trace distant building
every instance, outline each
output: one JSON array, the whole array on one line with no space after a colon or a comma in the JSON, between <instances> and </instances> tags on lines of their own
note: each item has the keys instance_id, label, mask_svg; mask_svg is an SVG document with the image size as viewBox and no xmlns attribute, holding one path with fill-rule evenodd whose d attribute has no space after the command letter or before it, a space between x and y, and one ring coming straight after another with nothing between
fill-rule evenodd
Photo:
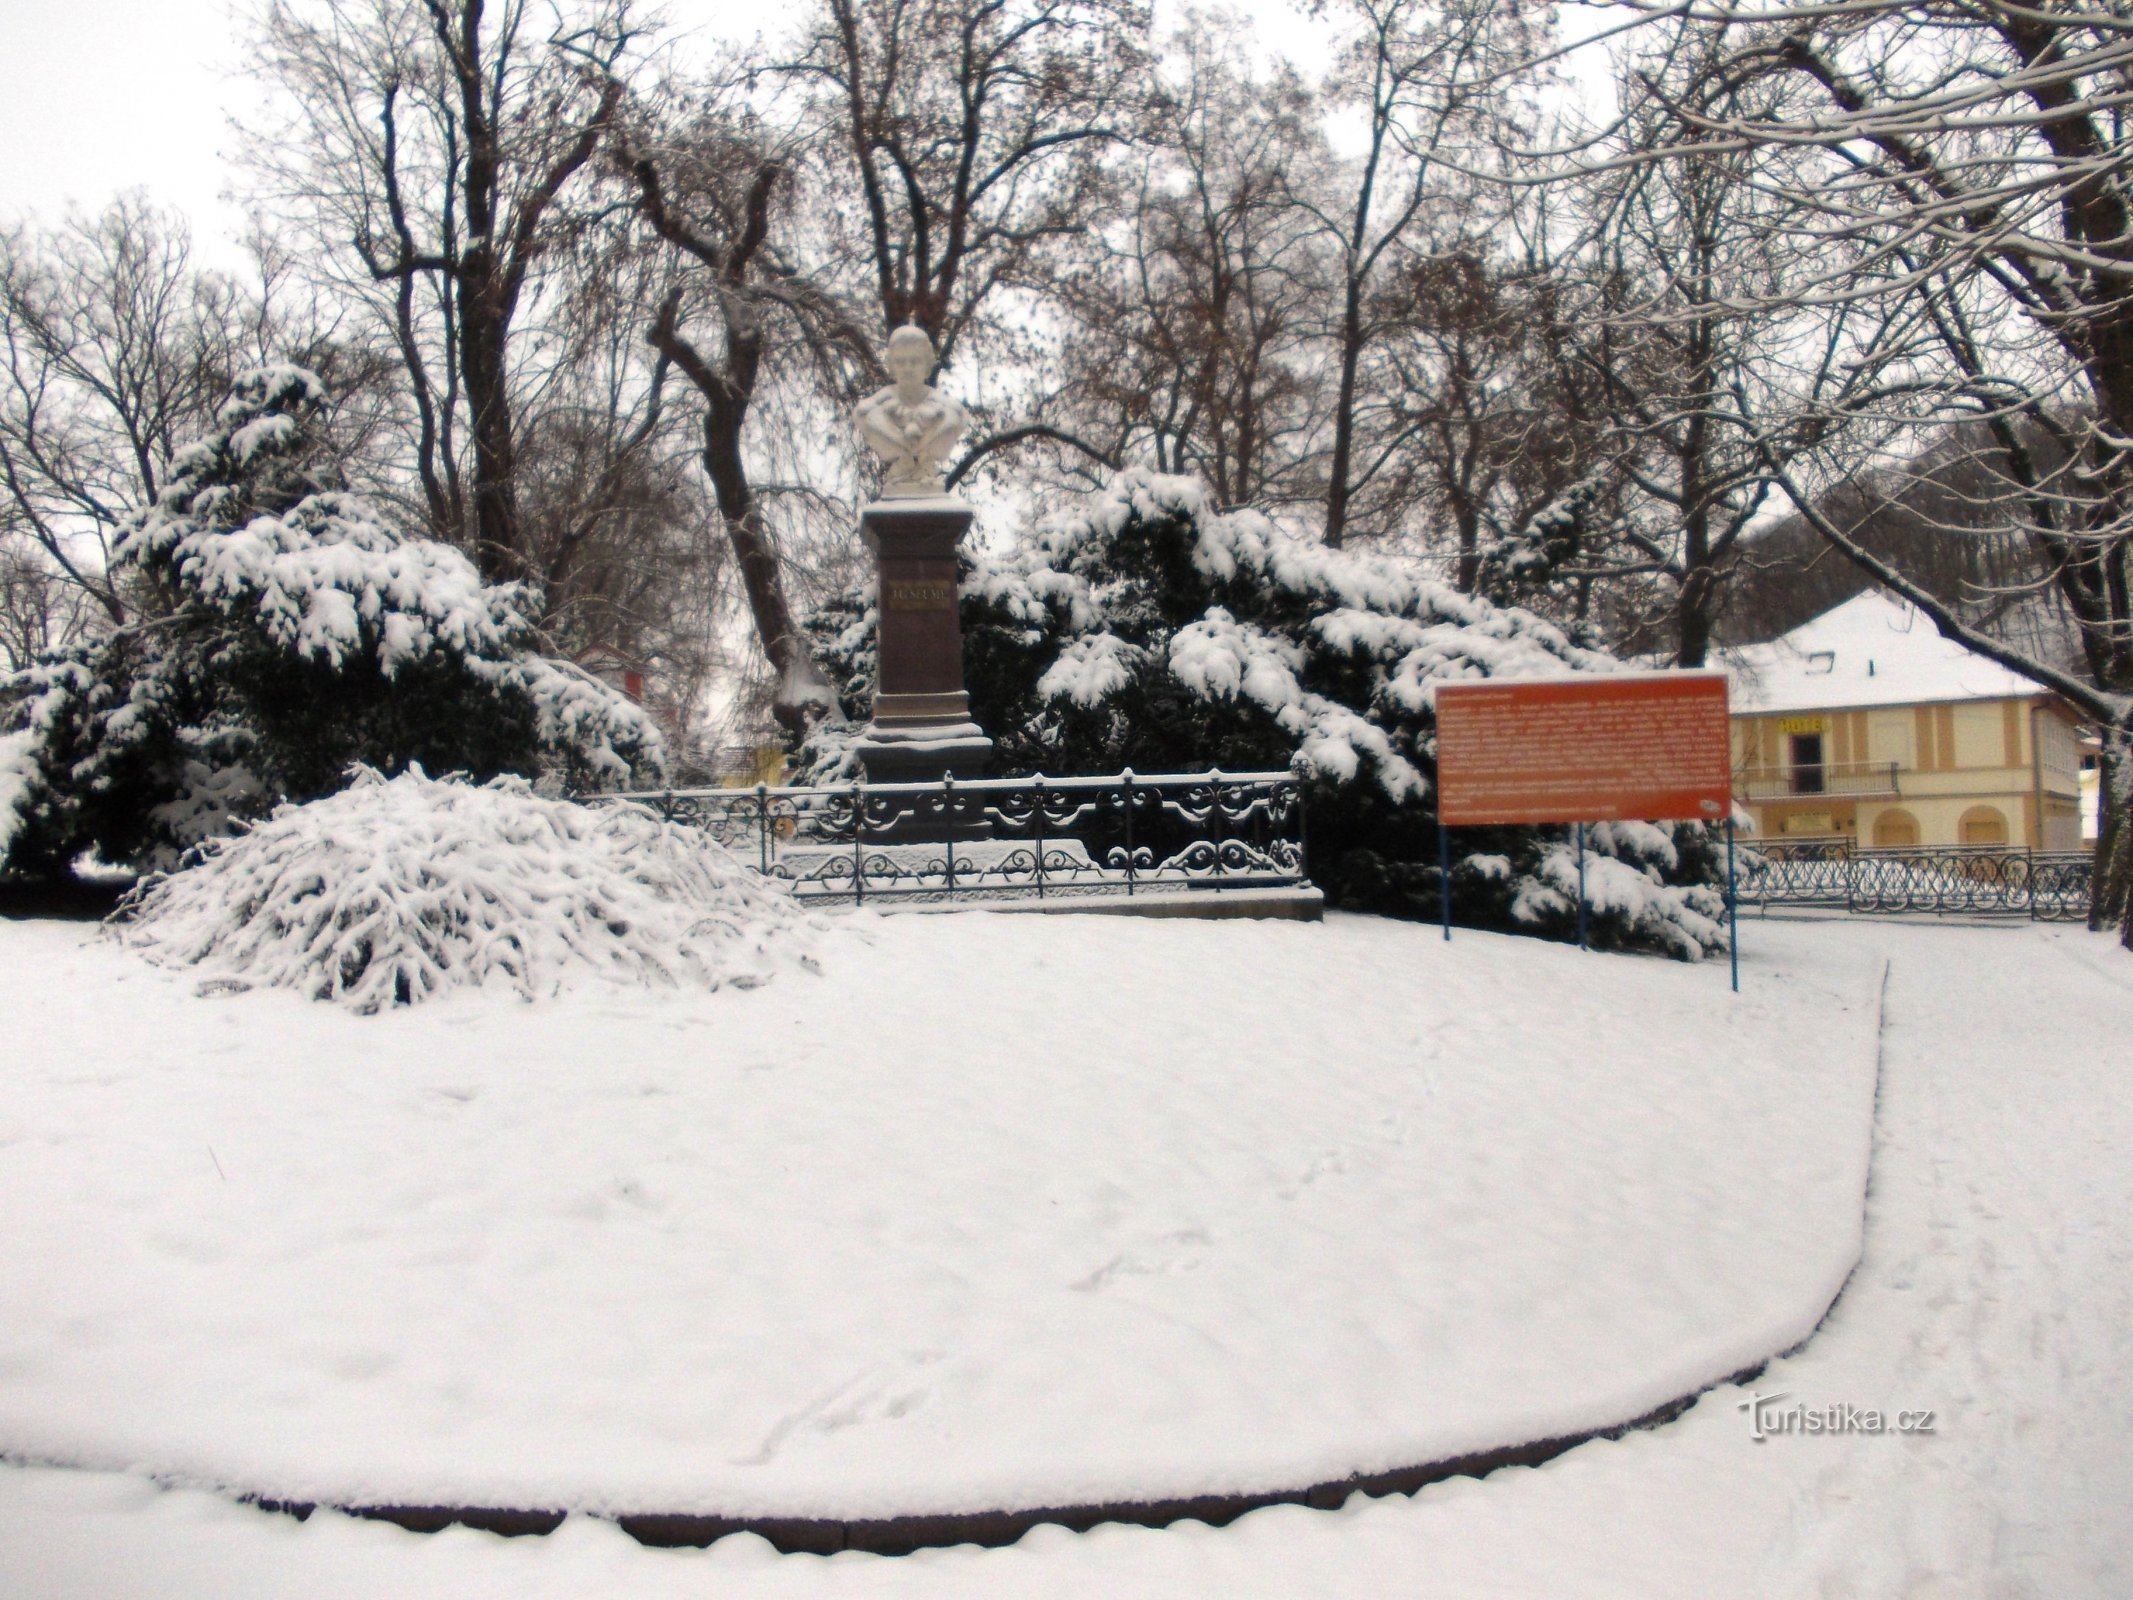
<instances>
[{"instance_id":1,"label":"distant building","mask_svg":"<svg viewBox=\"0 0 2133 1600\"><path fill-rule=\"evenodd\" d=\"M752 788L759 785L777 787L785 783L790 771L791 759L783 744L766 739L750 744L721 746L714 752L712 764L716 785L723 788Z\"/></svg>"},{"instance_id":2,"label":"distant building","mask_svg":"<svg viewBox=\"0 0 2133 1600\"><path fill-rule=\"evenodd\" d=\"M648 664L607 644L595 644L577 654L575 663L641 705L645 702L647 682L652 669Z\"/></svg>"},{"instance_id":3,"label":"distant building","mask_svg":"<svg viewBox=\"0 0 2133 1600\"><path fill-rule=\"evenodd\" d=\"M2101 738L2092 732L2080 742L2080 796L2082 841L2091 846L2097 841L2100 825L2100 774Z\"/></svg>"},{"instance_id":4,"label":"distant building","mask_svg":"<svg viewBox=\"0 0 2133 1600\"><path fill-rule=\"evenodd\" d=\"M2081 848L2079 722L2062 701L2036 684L1941 637L1932 622L1907 604L1869 590L1772 642L1742 648L1731 663L1735 792L1761 834L1772 837L1843 836L1869 847L2001 844L2056 850Z\"/></svg>"}]
</instances>

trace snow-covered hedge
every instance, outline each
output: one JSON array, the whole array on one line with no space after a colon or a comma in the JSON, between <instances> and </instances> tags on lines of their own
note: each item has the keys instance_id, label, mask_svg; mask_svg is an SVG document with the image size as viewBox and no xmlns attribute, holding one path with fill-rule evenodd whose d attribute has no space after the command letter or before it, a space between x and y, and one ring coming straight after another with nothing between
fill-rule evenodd
<instances>
[{"instance_id":1,"label":"snow-covered hedge","mask_svg":"<svg viewBox=\"0 0 2133 1600\"><path fill-rule=\"evenodd\" d=\"M332 792L355 763L396 771L412 763L478 775L546 773L577 790L654 777L664 764L661 734L635 704L576 667L537 655L525 597L515 586L486 585L463 552L402 530L389 510L343 488L328 448L325 392L309 372L280 366L243 375L220 412L215 434L179 452L169 484L117 546L113 573L135 612L129 625L0 680L0 869L57 871L92 846L109 861L168 864L188 847L280 802Z\"/></svg>"},{"instance_id":2,"label":"snow-covered hedge","mask_svg":"<svg viewBox=\"0 0 2133 1600\"><path fill-rule=\"evenodd\" d=\"M790 899L702 834L621 804L593 806L536 796L522 780L500 779L484 786L429 778L416 768L391 779L364 769L349 789L307 804L289 804L235 835L206 843L185 868L142 885L110 924L115 936L159 964L199 966L210 981L288 988L364 1012L420 1002L456 987L498 985L531 999L585 978L664 987L755 986L789 965L813 968L808 927Z\"/></svg>"},{"instance_id":3,"label":"snow-covered hedge","mask_svg":"<svg viewBox=\"0 0 2133 1600\"><path fill-rule=\"evenodd\" d=\"M1337 904L1434 917L1439 891L1434 811L1434 694L1441 681L1615 671L1619 663L1532 613L1457 592L1405 559L1335 550L1288 535L1253 511L1218 512L1198 481L1129 470L1084 504L1052 517L1003 558L967 554L960 599L973 713L998 742L1000 770L1068 773L1293 767L1310 777L1311 872ZM1721 946L1720 859L1708 831L1696 825L1620 825L1590 830L1587 888L1596 940L1692 957ZM1568 936L1575 926L1575 860L1562 829L1492 829L1455 834L1454 909L1460 921ZM866 718L875 669L873 600L861 591L814 619L820 656L855 722ZM805 753L805 770L821 781L849 775L845 728L819 728Z\"/></svg>"}]
</instances>

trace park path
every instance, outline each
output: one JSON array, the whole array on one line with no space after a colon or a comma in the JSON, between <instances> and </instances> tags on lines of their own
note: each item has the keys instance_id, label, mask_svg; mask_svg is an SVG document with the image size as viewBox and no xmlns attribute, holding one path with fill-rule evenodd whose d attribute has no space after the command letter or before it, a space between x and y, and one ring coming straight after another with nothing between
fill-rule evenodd
<instances>
[{"instance_id":1,"label":"park path","mask_svg":"<svg viewBox=\"0 0 2133 1600\"><path fill-rule=\"evenodd\" d=\"M1865 1260L1822 1337L1758 1386L1863 1404L1936 1406L1939 1431L1921 1439L1773 1440L1764 1451L1826 1458L1805 1472L1788 1459L1790 1492L1762 1573L1775 1593L1811 1595L2121 1595L2133 1590L2133 1397L2125 1341L2133 1316L2133 1094L2133 961L2108 941L2071 929L1920 929L1904 938L1893 965L1885 1015L1883 1084Z\"/></svg>"}]
</instances>

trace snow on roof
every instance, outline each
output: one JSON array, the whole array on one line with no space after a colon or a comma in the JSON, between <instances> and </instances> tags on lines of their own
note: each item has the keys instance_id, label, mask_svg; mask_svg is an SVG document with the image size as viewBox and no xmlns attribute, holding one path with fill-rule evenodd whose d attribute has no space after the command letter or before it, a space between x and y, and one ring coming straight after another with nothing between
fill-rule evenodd
<instances>
[{"instance_id":1,"label":"snow on roof","mask_svg":"<svg viewBox=\"0 0 2133 1600\"><path fill-rule=\"evenodd\" d=\"M1771 642L1743 647L1731 653L1726 666L1733 685L1735 712L1782 712L2042 696L2045 689L1941 636L1933 622L1908 603L1870 589Z\"/></svg>"}]
</instances>

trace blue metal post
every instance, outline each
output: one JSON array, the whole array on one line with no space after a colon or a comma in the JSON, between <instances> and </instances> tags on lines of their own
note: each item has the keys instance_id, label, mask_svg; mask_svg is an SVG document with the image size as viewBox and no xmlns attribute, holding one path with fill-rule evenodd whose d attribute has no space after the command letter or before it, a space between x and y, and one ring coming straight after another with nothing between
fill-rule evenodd
<instances>
[{"instance_id":1,"label":"blue metal post","mask_svg":"<svg viewBox=\"0 0 2133 1600\"><path fill-rule=\"evenodd\" d=\"M1729 949L1731 969L1731 986L1734 993L1739 993L1737 891L1735 841L1735 826L1733 818L1729 815L1726 825L1728 875L1727 884L1727 902L1729 925Z\"/></svg>"},{"instance_id":2,"label":"blue metal post","mask_svg":"<svg viewBox=\"0 0 2133 1600\"><path fill-rule=\"evenodd\" d=\"M1578 892L1577 918L1578 942L1581 949L1588 949L1586 884L1585 879L1585 825L1581 822L1576 825Z\"/></svg>"},{"instance_id":3,"label":"blue metal post","mask_svg":"<svg viewBox=\"0 0 2133 1600\"><path fill-rule=\"evenodd\" d=\"M1448 942L1451 937L1451 878L1451 861L1449 843L1449 830L1440 820L1437 828L1439 848L1440 882L1440 906L1443 939Z\"/></svg>"}]
</instances>

